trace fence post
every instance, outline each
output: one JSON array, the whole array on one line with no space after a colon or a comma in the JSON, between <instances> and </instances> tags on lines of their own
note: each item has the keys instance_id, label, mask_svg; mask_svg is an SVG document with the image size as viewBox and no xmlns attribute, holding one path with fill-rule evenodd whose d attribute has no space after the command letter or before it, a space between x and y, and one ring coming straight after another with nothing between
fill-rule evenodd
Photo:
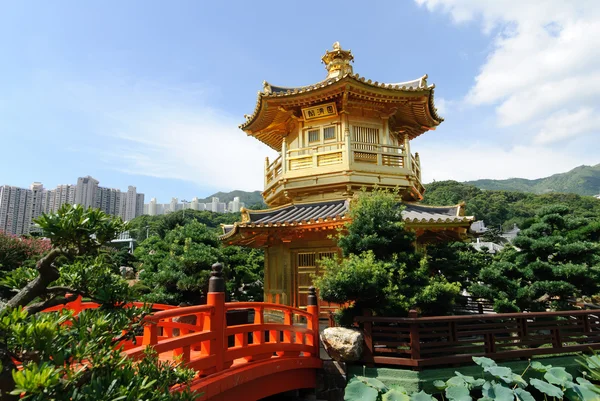
<instances>
[{"instance_id":1,"label":"fence post","mask_svg":"<svg viewBox=\"0 0 600 401\"><path fill-rule=\"evenodd\" d=\"M157 339L158 335L158 331L157 322L151 321L146 321L144 327L142 345L156 345L158 341Z\"/></svg>"},{"instance_id":2,"label":"fence post","mask_svg":"<svg viewBox=\"0 0 600 401\"><path fill-rule=\"evenodd\" d=\"M374 353L372 335L372 321L368 320L364 320L363 331L364 335L365 349L362 356L363 361L368 365L366 366L372 367L374 363ZM371 309L363 309L363 316L368 317L372 317L373 313Z\"/></svg>"},{"instance_id":3,"label":"fence post","mask_svg":"<svg viewBox=\"0 0 600 401\"><path fill-rule=\"evenodd\" d=\"M416 362L420 357L420 339L419 324L416 320L418 318L418 314L416 310L410 310L408 316L410 318L415 320L411 321L410 326L410 337L411 359ZM414 366L418 366L418 364Z\"/></svg>"},{"instance_id":4,"label":"fence post","mask_svg":"<svg viewBox=\"0 0 600 401\"><path fill-rule=\"evenodd\" d=\"M320 346L319 341L319 312L318 301L315 287L311 286L309 290L307 306L307 311L311 314L311 318L307 323L308 329L313 331L312 338L312 344L313 348L312 357L319 357L320 353L319 350Z\"/></svg>"},{"instance_id":5,"label":"fence post","mask_svg":"<svg viewBox=\"0 0 600 401\"><path fill-rule=\"evenodd\" d=\"M588 333L591 331L589 319L589 315L587 314L583 315L582 316L584 330L584 333Z\"/></svg>"},{"instance_id":6,"label":"fence post","mask_svg":"<svg viewBox=\"0 0 600 401\"><path fill-rule=\"evenodd\" d=\"M551 329L552 336L553 348L562 348L563 346L562 339L560 331L560 326L558 326Z\"/></svg>"},{"instance_id":7,"label":"fence post","mask_svg":"<svg viewBox=\"0 0 600 401\"><path fill-rule=\"evenodd\" d=\"M222 275L223 266L219 263L212 264L212 270L208 288L207 300L207 304L214 307L214 313L205 320L205 330L207 327L206 323L208 323L208 329L215 334L215 339L211 341L211 346L209 351L209 355L215 355L216 366L215 367L217 372L223 370L224 366L224 358L227 343L225 337L226 328L225 293L225 281Z\"/></svg>"}]
</instances>

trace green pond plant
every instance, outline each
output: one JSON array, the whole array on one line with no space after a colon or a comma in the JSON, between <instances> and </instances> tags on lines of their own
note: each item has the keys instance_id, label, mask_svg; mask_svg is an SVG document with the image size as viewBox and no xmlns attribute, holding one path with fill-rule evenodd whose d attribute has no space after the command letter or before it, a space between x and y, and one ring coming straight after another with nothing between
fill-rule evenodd
<instances>
[{"instance_id":1,"label":"green pond plant","mask_svg":"<svg viewBox=\"0 0 600 401\"><path fill-rule=\"evenodd\" d=\"M401 387L389 388L378 379L358 376L352 378L346 388L344 400L349 401L430 401L437 400L462 401L529 401L544 400L595 401L600 400L600 388L590 380L597 381L600 376L600 359L596 354L592 356L585 356L579 360L584 372L584 376L575 378L563 367L555 367L536 361L530 362L523 372L515 373L509 367L499 366L492 359L485 357L473 357L473 361L483 369L480 377L466 376L457 371L454 376L445 381L437 380L432 384L441 392L431 395L421 391L410 394ZM531 378L525 376L530 370L533 374Z\"/></svg>"}]
</instances>

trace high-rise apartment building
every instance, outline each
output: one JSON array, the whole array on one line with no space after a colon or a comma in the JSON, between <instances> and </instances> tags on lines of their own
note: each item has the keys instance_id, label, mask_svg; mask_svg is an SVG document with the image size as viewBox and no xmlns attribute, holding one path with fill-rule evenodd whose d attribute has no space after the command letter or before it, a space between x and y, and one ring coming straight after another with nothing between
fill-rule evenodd
<instances>
[{"instance_id":1,"label":"high-rise apartment building","mask_svg":"<svg viewBox=\"0 0 600 401\"><path fill-rule=\"evenodd\" d=\"M55 190L46 190L44 191L42 207L42 212L47 214L52 212L51 207L51 200L54 196L55 192Z\"/></svg>"},{"instance_id":2,"label":"high-rise apartment building","mask_svg":"<svg viewBox=\"0 0 600 401\"><path fill-rule=\"evenodd\" d=\"M212 197L211 202L212 203L206 203L206 210L209 210L216 213L225 213L227 207L226 203L220 201L218 197Z\"/></svg>"},{"instance_id":3,"label":"high-rise apartment building","mask_svg":"<svg viewBox=\"0 0 600 401\"><path fill-rule=\"evenodd\" d=\"M156 216L157 214L157 203L156 198L152 198L149 203L148 206L147 214L151 216Z\"/></svg>"},{"instance_id":4,"label":"high-rise apartment building","mask_svg":"<svg viewBox=\"0 0 600 401\"><path fill-rule=\"evenodd\" d=\"M95 207L95 200L97 192L99 181L88 175L89 176L83 177L79 177L77 181L76 189L75 194L75 203L83 206L84 208Z\"/></svg>"},{"instance_id":5,"label":"high-rise apartment building","mask_svg":"<svg viewBox=\"0 0 600 401\"><path fill-rule=\"evenodd\" d=\"M56 212L63 204L75 204L75 199L76 185L58 185L55 190L47 191L45 210L45 214L46 213Z\"/></svg>"},{"instance_id":6,"label":"high-rise apartment building","mask_svg":"<svg viewBox=\"0 0 600 401\"><path fill-rule=\"evenodd\" d=\"M138 193L136 193L136 200L135 217L143 215L144 207L144 194Z\"/></svg>"},{"instance_id":7,"label":"high-rise apartment building","mask_svg":"<svg viewBox=\"0 0 600 401\"><path fill-rule=\"evenodd\" d=\"M117 217L120 213L120 205L121 191L117 189L111 188L98 187L96 193L96 197L94 207L98 208L106 213Z\"/></svg>"},{"instance_id":8,"label":"high-rise apartment building","mask_svg":"<svg viewBox=\"0 0 600 401\"><path fill-rule=\"evenodd\" d=\"M176 198L172 198L169 208L169 212L174 212L178 210L178 199Z\"/></svg>"},{"instance_id":9,"label":"high-rise apartment building","mask_svg":"<svg viewBox=\"0 0 600 401\"><path fill-rule=\"evenodd\" d=\"M105 212L105 213L109 213L110 205L111 191L109 188L97 187L96 192L94 203L94 207L99 209Z\"/></svg>"},{"instance_id":10,"label":"high-rise apartment building","mask_svg":"<svg viewBox=\"0 0 600 401\"><path fill-rule=\"evenodd\" d=\"M39 231L39 227L32 221L36 219L44 213L44 206L46 202L46 191L44 190L43 183L35 182L31 184L30 188L32 196L31 215L30 232L35 232Z\"/></svg>"},{"instance_id":11,"label":"high-rise apartment building","mask_svg":"<svg viewBox=\"0 0 600 401\"><path fill-rule=\"evenodd\" d=\"M239 212L241 208L245 206L246 205L242 202L241 202L239 197L234 197L233 201L230 201L227 206L227 210L231 213L235 213Z\"/></svg>"},{"instance_id":12,"label":"high-rise apartment building","mask_svg":"<svg viewBox=\"0 0 600 401\"><path fill-rule=\"evenodd\" d=\"M33 190L21 188L5 185L0 187L0 231L15 235L21 235L29 233L31 224L33 199Z\"/></svg>"},{"instance_id":13,"label":"high-rise apartment building","mask_svg":"<svg viewBox=\"0 0 600 401\"><path fill-rule=\"evenodd\" d=\"M132 186L128 186L128 190L125 196L125 202L124 220L129 221L136 217L137 199L137 194L136 187Z\"/></svg>"}]
</instances>

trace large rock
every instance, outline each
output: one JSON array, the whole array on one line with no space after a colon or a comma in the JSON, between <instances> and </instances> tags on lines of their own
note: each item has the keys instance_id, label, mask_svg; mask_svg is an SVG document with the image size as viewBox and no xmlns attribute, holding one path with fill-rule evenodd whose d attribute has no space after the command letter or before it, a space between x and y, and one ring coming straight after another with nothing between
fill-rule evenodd
<instances>
[{"instance_id":1,"label":"large rock","mask_svg":"<svg viewBox=\"0 0 600 401\"><path fill-rule=\"evenodd\" d=\"M358 330L339 327L332 327L324 330L321 334L321 339L325 348L325 349L332 359L345 362L356 361L360 359L363 351L363 346L364 342L362 333Z\"/></svg>"},{"instance_id":2,"label":"large rock","mask_svg":"<svg viewBox=\"0 0 600 401\"><path fill-rule=\"evenodd\" d=\"M179 316L172 318L172 322L177 323L181 323L193 325L196 325L197 321L197 319L195 315L185 315L183 316ZM173 337L177 337L180 336L180 329L178 328L173 328Z\"/></svg>"},{"instance_id":3,"label":"large rock","mask_svg":"<svg viewBox=\"0 0 600 401\"><path fill-rule=\"evenodd\" d=\"M132 267L125 266L121 266L119 270L120 270L120 274L126 279L134 279L136 278L134 270Z\"/></svg>"}]
</instances>

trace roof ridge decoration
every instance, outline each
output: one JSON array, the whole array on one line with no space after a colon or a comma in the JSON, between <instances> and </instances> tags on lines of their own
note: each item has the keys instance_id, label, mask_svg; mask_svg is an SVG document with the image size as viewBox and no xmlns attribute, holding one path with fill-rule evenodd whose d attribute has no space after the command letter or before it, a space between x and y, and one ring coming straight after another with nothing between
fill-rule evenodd
<instances>
[{"instance_id":1,"label":"roof ridge decoration","mask_svg":"<svg viewBox=\"0 0 600 401\"><path fill-rule=\"evenodd\" d=\"M421 208L428 208L432 209L441 208L460 208L465 206L466 204L464 201L456 204L448 205L430 205L415 201L402 201L402 205L403 204L407 206L415 206Z\"/></svg>"},{"instance_id":2,"label":"roof ridge decoration","mask_svg":"<svg viewBox=\"0 0 600 401\"><path fill-rule=\"evenodd\" d=\"M322 60L328 72L327 79L338 77L353 73L353 69L350 63L354 61L354 56L352 55L351 50L343 50L340 45L340 43L336 41L333 45L333 50L331 51L327 50L325 54L322 58Z\"/></svg>"}]
</instances>

